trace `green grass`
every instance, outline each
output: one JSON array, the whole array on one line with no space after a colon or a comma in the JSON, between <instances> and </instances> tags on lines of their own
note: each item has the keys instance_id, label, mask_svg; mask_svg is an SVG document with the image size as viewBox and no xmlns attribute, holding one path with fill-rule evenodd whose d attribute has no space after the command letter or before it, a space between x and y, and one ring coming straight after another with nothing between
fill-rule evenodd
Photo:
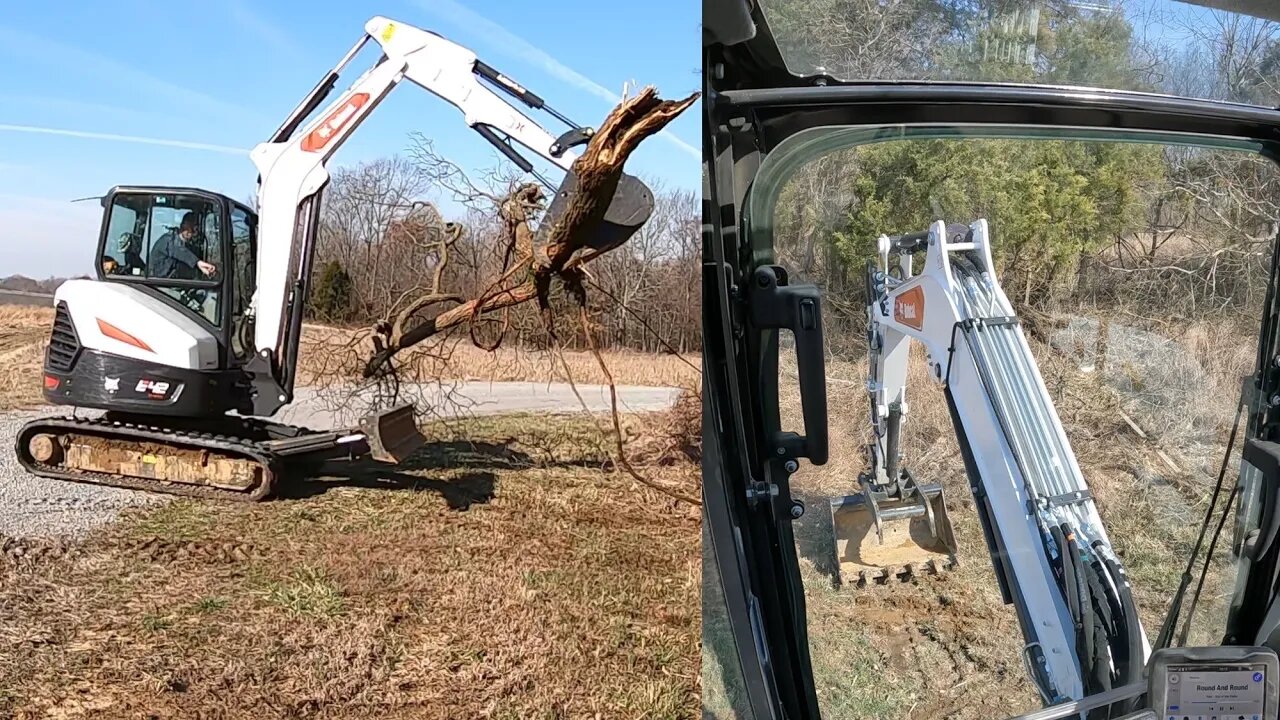
<instances>
[{"instance_id":1,"label":"green grass","mask_svg":"<svg viewBox=\"0 0 1280 720\"><path fill-rule=\"evenodd\" d=\"M345 612L345 602L342 592L321 568L304 566L293 571L290 579L270 583L263 593L267 602L283 609L294 615L314 617L333 617Z\"/></svg>"},{"instance_id":2,"label":"green grass","mask_svg":"<svg viewBox=\"0 0 1280 720\"><path fill-rule=\"evenodd\" d=\"M168 541L189 541L205 537L216 527L217 515L213 509L214 505L194 500L179 499L141 512L133 511L129 514L137 513L137 519L129 524L130 534L137 537L155 538Z\"/></svg>"},{"instance_id":3,"label":"green grass","mask_svg":"<svg viewBox=\"0 0 1280 720\"><path fill-rule=\"evenodd\" d=\"M173 620L163 615L152 613L147 613L141 616L141 625L146 631L154 633L163 631L173 626Z\"/></svg>"},{"instance_id":4,"label":"green grass","mask_svg":"<svg viewBox=\"0 0 1280 720\"><path fill-rule=\"evenodd\" d=\"M842 624L839 628L828 628L811 641L811 652L822 660L814 665L814 678L824 715L835 718L908 718L907 711L924 692L924 688L915 682L894 673L886 666L868 636L855 627Z\"/></svg>"},{"instance_id":5,"label":"green grass","mask_svg":"<svg viewBox=\"0 0 1280 720\"><path fill-rule=\"evenodd\" d=\"M196 613L212 613L226 608L229 604L229 600L221 597L205 596L196 601L193 608Z\"/></svg>"}]
</instances>

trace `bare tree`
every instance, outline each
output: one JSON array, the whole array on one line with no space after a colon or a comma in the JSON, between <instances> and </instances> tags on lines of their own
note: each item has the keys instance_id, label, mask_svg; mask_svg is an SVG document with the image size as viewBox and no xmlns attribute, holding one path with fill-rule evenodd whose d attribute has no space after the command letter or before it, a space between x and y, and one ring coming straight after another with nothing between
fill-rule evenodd
<instances>
[{"instance_id":1,"label":"bare tree","mask_svg":"<svg viewBox=\"0 0 1280 720\"><path fill-rule=\"evenodd\" d=\"M592 317L601 311L616 321L666 283L668 266L682 270L674 284L687 301L697 295L697 202L693 195L660 192L652 219L633 242L617 246L593 241L622 176L623 163L642 141L662 128L696 101L696 94L679 101L662 101L650 87L611 111L573 167L573 193L554 221L543 220L546 199L541 188L508 173L487 172L477 181L437 154L432 144L419 136L406 157L377 161L335 174L319 252L347 267L359 289L362 317L380 318L373 326L353 333L332 333L306 350L316 371L307 378L335 408L356 412L409 399L424 413L446 418L457 415L468 403L447 380L451 357L463 341L491 351L507 340L514 323L526 323L558 357L567 380L573 381L561 350L577 340L592 351L605 378L613 377L599 351L601 330ZM648 479L631 466L625 454L613 383L613 437L617 450L615 463L637 480L696 505L697 495ZM447 222L433 205L417 199L427 187L451 193L468 208L465 225ZM617 289L625 309L620 311L591 298L592 287L607 301ZM688 303L679 333L686 338L698 336ZM624 324L620 339L639 338L640 332ZM641 316L640 324L656 334L662 331ZM605 261L613 253L619 254L612 268ZM588 270L598 265L603 272L597 276ZM672 241L675 232L690 236Z\"/></svg>"},{"instance_id":2,"label":"bare tree","mask_svg":"<svg viewBox=\"0 0 1280 720\"><path fill-rule=\"evenodd\" d=\"M523 183L498 201L498 216L502 222L502 245L505 261L501 274L487 282L483 292L442 312L410 323L411 317L398 317L396 322L380 323L374 340L375 351L366 364L364 373L367 378L383 370L398 352L434 336L487 315L535 300L545 316L547 331L554 336L554 324L549 316L551 283L558 282L580 307L586 308L583 266L615 248L607 246L592 246L590 240L600 224L618 186L626 159L643 140L662 129L696 100L697 93L681 101L663 101L651 87L617 106L601 125L573 167L577 183L574 196L553 224L535 225L546 201L540 185Z\"/></svg>"}]
</instances>

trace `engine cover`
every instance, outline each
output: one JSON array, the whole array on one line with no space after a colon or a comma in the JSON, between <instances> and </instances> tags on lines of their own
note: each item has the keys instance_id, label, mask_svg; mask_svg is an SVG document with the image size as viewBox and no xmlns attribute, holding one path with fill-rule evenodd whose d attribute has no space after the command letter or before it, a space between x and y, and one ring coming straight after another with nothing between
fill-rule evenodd
<instances>
[{"instance_id":1,"label":"engine cover","mask_svg":"<svg viewBox=\"0 0 1280 720\"><path fill-rule=\"evenodd\" d=\"M72 280L59 288L56 295L56 313L44 364L44 397L54 404L146 414L197 418L221 415L230 410L247 410L248 386L240 369L219 369L220 348L214 336L182 312L142 290L117 283Z\"/></svg>"},{"instance_id":2,"label":"engine cover","mask_svg":"<svg viewBox=\"0 0 1280 720\"><path fill-rule=\"evenodd\" d=\"M107 282L91 280L72 280L62 284L55 293L55 305L64 303L82 348L135 359L146 363L191 370L217 370L220 366L220 349L216 336L184 312L143 289L121 282Z\"/></svg>"}]
</instances>

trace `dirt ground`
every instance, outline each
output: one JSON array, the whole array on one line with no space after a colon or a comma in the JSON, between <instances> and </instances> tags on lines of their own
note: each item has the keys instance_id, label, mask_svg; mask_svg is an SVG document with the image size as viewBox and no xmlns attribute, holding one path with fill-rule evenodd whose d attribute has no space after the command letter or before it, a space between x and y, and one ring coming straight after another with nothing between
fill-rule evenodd
<instances>
[{"instance_id":1,"label":"dirt ground","mask_svg":"<svg viewBox=\"0 0 1280 720\"><path fill-rule=\"evenodd\" d=\"M544 418L502 417L472 422L454 439L438 439L396 473L369 471L292 486L286 498L257 505L183 501L133 512L74 547L10 541L0 564L0 716L22 718L346 718L564 717L679 718L695 716L699 698L700 554L697 511L601 468L607 463L583 419L547 423ZM664 476L696 483L697 465L687 462L663 467Z\"/></svg>"},{"instance_id":2,"label":"dirt ground","mask_svg":"<svg viewBox=\"0 0 1280 720\"><path fill-rule=\"evenodd\" d=\"M837 583L829 499L855 492L868 437L864 361L828 360L831 462L821 468L805 464L793 479L793 488L809 510L794 526L805 590L812 664L823 716L846 718L943 718L975 720L1005 717L1041 707L1021 661L1022 635L1012 608L1002 603L941 390L928 382L921 352L913 361L909 383L910 416L904 428L904 459L918 480L942 483L959 547L958 567L950 572L864 588ZM1140 425L1148 420L1140 410L1062 353L1033 340L1033 349L1113 544L1125 563L1148 637L1154 640L1187 560L1226 439L1239 375L1252 364L1248 342L1228 353L1221 344L1197 344L1195 327L1178 340L1211 373L1192 382L1147 376L1147 383L1163 382L1168 395L1184 405L1157 408L1150 417L1204 415L1197 435L1166 432L1152 420L1140 438L1115 410L1124 408ZM723 617L715 611L713 577L708 577L703 662L704 718L731 718L741 699ZM1216 643L1233 573L1220 551L1193 623L1190 643ZM784 398L784 428L802 428L798 398ZM1142 376L1146 368L1113 368Z\"/></svg>"}]
</instances>

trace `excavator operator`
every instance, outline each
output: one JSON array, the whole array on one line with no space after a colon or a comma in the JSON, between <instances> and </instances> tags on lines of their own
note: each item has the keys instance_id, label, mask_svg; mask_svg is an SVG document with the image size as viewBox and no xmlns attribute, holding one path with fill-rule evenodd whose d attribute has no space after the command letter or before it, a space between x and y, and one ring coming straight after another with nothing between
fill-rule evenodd
<instances>
[{"instance_id":1,"label":"excavator operator","mask_svg":"<svg viewBox=\"0 0 1280 720\"><path fill-rule=\"evenodd\" d=\"M182 218L176 233L172 230L159 237L151 250L149 260L150 276L180 279L197 279L200 273L206 276L212 276L217 270L216 266L200 258L190 246L196 235L199 222L196 213L192 211L185 214Z\"/></svg>"}]
</instances>

